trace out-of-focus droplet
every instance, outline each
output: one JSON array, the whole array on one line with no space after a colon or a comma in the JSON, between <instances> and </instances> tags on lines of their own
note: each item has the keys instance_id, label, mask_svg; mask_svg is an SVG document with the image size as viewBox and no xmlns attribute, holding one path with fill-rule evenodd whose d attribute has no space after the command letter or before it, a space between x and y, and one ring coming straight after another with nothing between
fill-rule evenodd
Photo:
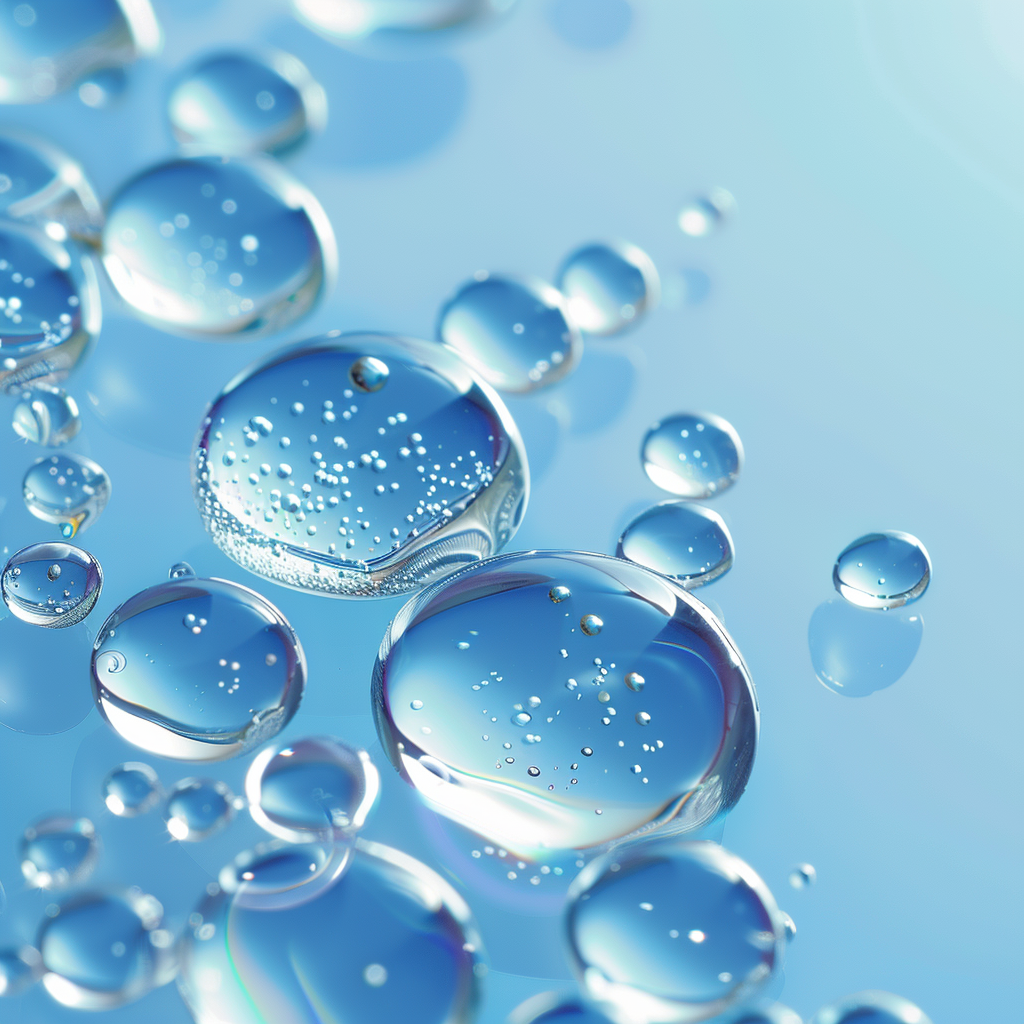
<instances>
[{"instance_id":1,"label":"out-of-focus droplet","mask_svg":"<svg viewBox=\"0 0 1024 1024\"><path fill-rule=\"evenodd\" d=\"M789 874L789 883L791 887L798 890L810 887L815 883L817 877L816 870L811 864L805 863L797 865Z\"/></svg>"},{"instance_id":2,"label":"out-of-focus droplet","mask_svg":"<svg viewBox=\"0 0 1024 1024\"><path fill-rule=\"evenodd\" d=\"M707 499L724 491L735 483L743 463L743 448L738 433L730 423L719 416L703 413L681 413L663 419L650 428L643 440L641 448L642 465L648 477L660 488L686 499Z\"/></svg>"},{"instance_id":3,"label":"out-of-focus droplet","mask_svg":"<svg viewBox=\"0 0 1024 1024\"><path fill-rule=\"evenodd\" d=\"M92 872L99 855L99 841L93 824L89 819L66 816L52 816L42 820L25 830L20 845L21 868L27 884L32 888L47 889L62 889L80 883Z\"/></svg>"},{"instance_id":4,"label":"out-of-focus droplet","mask_svg":"<svg viewBox=\"0 0 1024 1024\"><path fill-rule=\"evenodd\" d=\"M882 609L896 608L916 600L923 595L930 582L931 562L926 549L916 537L900 531L884 531L863 536L854 541L841 552L833 568L833 582L837 591L850 602L863 608Z\"/></svg>"},{"instance_id":5,"label":"out-of-focus droplet","mask_svg":"<svg viewBox=\"0 0 1024 1024\"><path fill-rule=\"evenodd\" d=\"M19 618L34 625L52 628L63 628L75 625L91 612L102 590L103 576L101 566L90 553L65 543L44 543L29 546L15 553L7 563L0 577L0 589L6 606Z\"/></svg>"},{"instance_id":6,"label":"out-of-focus droplet","mask_svg":"<svg viewBox=\"0 0 1024 1024\"><path fill-rule=\"evenodd\" d=\"M654 263L646 253L634 245L622 242L588 244L569 254L556 274L555 284L564 295L571 317L582 330L592 335L614 335L634 325L652 308L657 305L660 297L660 282Z\"/></svg>"},{"instance_id":7,"label":"out-of-focus droplet","mask_svg":"<svg viewBox=\"0 0 1024 1024\"><path fill-rule=\"evenodd\" d=\"M29 946L0 948L0 997L12 997L22 994L36 982L42 973L41 959L37 950Z\"/></svg>"},{"instance_id":8,"label":"out-of-focus droplet","mask_svg":"<svg viewBox=\"0 0 1024 1024\"><path fill-rule=\"evenodd\" d=\"M117 766L109 772L102 784L102 793L105 805L115 815L125 818L136 817L149 811L159 802L161 795L161 786L157 774L152 767L141 762L127 762Z\"/></svg>"},{"instance_id":9,"label":"out-of-focus droplet","mask_svg":"<svg viewBox=\"0 0 1024 1024\"><path fill-rule=\"evenodd\" d=\"M660 839L615 849L587 865L570 888L567 921L572 969L591 1002L614 1019L630 1019L631 1008L644 1007L643 1019L685 1024L714 1017L755 997L780 969L785 946L785 929L773 896L756 873L738 857L714 843Z\"/></svg>"},{"instance_id":10,"label":"out-of-focus droplet","mask_svg":"<svg viewBox=\"0 0 1024 1024\"><path fill-rule=\"evenodd\" d=\"M365 751L351 748L333 737L308 737L283 745L272 746L260 752L253 761L246 775L245 792L253 820L272 835L293 843L332 842L348 838L361 829L378 796L380 784L378 772Z\"/></svg>"},{"instance_id":11,"label":"out-of-focus droplet","mask_svg":"<svg viewBox=\"0 0 1024 1024\"><path fill-rule=\"evenodd\" d=\"M903 997L882 991L865 991L847 997L820 1009L810 1020L810 1024L931 1024L931 1020L919 1007Z\"/></svg>"},{"instance_id":12,"label":"out-of-focus droplet","mask_svg":"<svg viewBox=\"0 0 1024 1024\"><path fill-rule=\"evenodd\" d=\"M168 573L169 580L176 580L196 577L195 569L187 562L178 562L171 567Z\"/></svg>"},{"instance_id":13,"label":"out-of-focus droplet","mask_svg":"<svg viewBox=\"0 0 1024 1024\"><path fill-rule=\"evenodd\" d=\"M273 737L290 721L300 702L306 675L306 661L296 634L279 610L257 593L228 581L185 577L161 583L130 598L114 611L97 634L92 657L93 695L102 715L120 736L155 755L186 761L220 761L247 751Z\"/></svg>"},{"instance_id":14,"label":"out-of-focus droplet","mask_svg":"<svg viewBox=\"0 0 1024 1024\"><path fill-rule=\"evenodd\" d=\"M787 912L782 912L783 918L783 922L788 942L792 942L796 936L797 931L795 923L791 916Z\"/></svg>"},{"instance_id":15,"label":"out-of-focus droplet","mask_svg":"<svg viewBox=\"0 0 1024 1024\"><path fill-rule=\"evenodd\" d=\"M554 383L574 370L581 358L583 344L579 329L570 317L565 300L557 289L539 280L480 273L471 281L462 286L442 308L437 325L437 339L458 353L484 380L501 392L530 392Z\"/></svg>"},{"instance_id":16,"label":"out-of-focus droplet","mask_svg":"<svg viewBox=\"0 0 1024 1024\"><path fill-rule=\"evenodd\" d=\"M323 209L313 195L281 167L268 159L230 159L207 156L173 160L149 169L124 184L110 202L103 237L104 264L117 291L134 310L163 329L206 336L248 335L279 330L308 312L333 281L336 253L333 233Z\"/></svg>"},{"instance_id":17,"label":"out-of-focus droplet","mask_svg":"<svg viewBox=\"0 0 1024 1024\"><path fill-rule=\"evenodd\" d=\"M237 377L212 403L197 440L192 471L196 503L217 546L246 569L293 588L335 596L387 596L410 591L500 549L518 529L528 496L528 470L519 433L500 399L451 353L437 344L383 335L357 334L317 338L275 355ZM350 371L371 359L387 366L387 385L374 391L351 386Z\"/></svg>"},{"instance_id":18,"label":"out-of-focus droplet","mask_svg":"<svg viewBox=\"0 0 1024 1024\"><path fill-rule=\"evenodd\" d=\"M39 385L24 392L14 409L12 420L12 426L16 434L28 442L47 447L60 447L77 436L82 425L77 402L63 390L45 385Z\"/></svg>"},{"instance_id":19,"label":"out-of-focus droplet","mask_svg":"<svg viewBox=\"0 0 1024 1024\"><path fill-rule=\"evenodd\" d=\"M546 992L530 998L513 1010L508 1019L508 1024L608 1024L609 1018L595 1009L588 1007L578 995L554 992Z\"/></svg>"},{"instance_id":20,"label":"out-of-focus droplet","mask_svg":"<svg viewBox=\"0 0 1024 1024\"><path fill-rule=\"evenodd\" d=\"M780 1004L776 1003L768 1006L758 1007L747 1007L721 1017L716 1017L714 1024L802 1024L800 1016L790 1009Z\"/></svg>"},{"instance_id":21,"label":"out-of-focus droplet","mask_svg":"<svg viewBox=\"0 0 1024 1024\"><path fill-rule=\"evenodd\" d=\"M736 205L734 197L725 189L715 188L706 195L694 197L683 206L678 217L679 228L685 234L691 237L704 237L718 231L734 213Z\"/></svg>"},{"instance_id":22,"label":"out-of-focus droplet","mask_svg":"<svg viewBox=\"0 0 1024 1024\"><path fill-rule=\"evenodd\" d=\"M175 840L191 842L202 841L227 826L234 816L235 798L228 786L223 781L197 778L188 778L179 781L170 789L164 802L163 815L169 832Z\"/></svg>"},{"instance_id":23,"label":"out-of-focus droplet","mask_svg":"<svg viewBox=\"0 0 1024 1024\"><path fill-rule=\"evenodd\" d=\"M90 526L105 508L111 493L111 480L99 464L83 456L69 453L40 457L27 471L23 480L23 499L30 513L37 518L60 527L62 535L69 539Z\"/></svg>"}]
</instances>

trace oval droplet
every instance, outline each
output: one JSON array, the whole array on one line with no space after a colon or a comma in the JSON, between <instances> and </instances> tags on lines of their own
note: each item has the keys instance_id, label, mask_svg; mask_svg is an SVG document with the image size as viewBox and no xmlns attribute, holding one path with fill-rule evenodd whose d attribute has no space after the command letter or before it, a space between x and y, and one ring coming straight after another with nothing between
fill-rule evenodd
<instances>
[{"instance_id":1,"label":"oval droplet","mask_svg":"<svg viewBox=\"0 0 1024 1024\"><path fill-rule=\"evenodd\" d=\"M734 213L736 206L735 198L724 188L714 188L707 195L695 196L685 203L678 216L678 224L681 231L692 238L705 237L719 230Z\"/></svg>"},{"instance_id":2,"label":"oval droplet","mask_svg":"<svg viewBox=\"0 0 1024 1024\"><path fill-rule=\"evenodd\" d=\"M126 762L112 769L103 782L101 790L106 808L116 815L125 818L136 817L149 811L158 803L162 794L159 779L155 771L150 766L140 762Z\"/></svg>"},{"instance_id":3,"label":"oval droplet","mask_svg":"<svg viewBox=\"0 0 1024 1024\"><path fill-rule=\"evenodd\" d=\"M227 826L234 816L234 797L229 787L223 781L197 778L186 778L172 785L164 803L163 814L169 832L175 840L190 842L202 841Z\"/></svg>"},{"instance_id":4,"label":"oval droplet","mask_svg":"<svg viewBox=\"0 0 1024 1024\"><path fill-rule=\"evenodd\" d=\"M78 435L81 426L81 421L77 402L63 390L39 384L23 394L13 411L12 426L16 434L28 442L47 447L60 447Z\"/></svg>"},{"instance_id":5,"label":"oval droplet","mask_svg":"<svg viewBox=\"0 0 1024 1024\"><path fill-rule=\"evenodd\" d=\"M884 609L895 608L916 600L923 595L931 580L931 560L922 543L915 536L899 531L883 531L862 536L846 547L840 554L833 569L833 582L837 591L850 602L863 608Z\"/></svg>"},{"instance_id":6,"label":"oval droplet","mask_svg":"<svg viewBox=\"0 0 1024 1024\"><path fill-rule=\"evenodd\" d=\"M655 424L644 437L641 448L641 460L646 474L658 487L687 499L706 499L722 492L735 483L743 463L743 449L739 436L730 423L718 416L704 413L697 414L681 413L669 417Z\"/></svg>"},{"instance_id":7,"label":"oval droplet","mask_svg":"<svg viewBox=\"0 0 1024 1024\"><path fill-rule=\"evenodd\" d=\"M810 1024L875 1024L931 1024L931 1020L919 1007L903 997L882 991L865 991L847 997L820 1009L810 1020Z\"/></svg>"},{"instance_id":8,"label":"oval droplet","mask_svg":"<svg viewBox=\"0 0 1024 1024\"><path fill-rule=\"evenodd\" d=\"M60 527L62 535L69 539L90 526L106 507L111 493L111 480L101 466L86 457L70 452L38 458L25 474L22 487L23 499L29 512L37 518Z\"/></svg>"},{"instance_id":9,"label":"oval droplet","mask_svg":"<svg viewBox=\"0 0 1024 1024\"><path fill-rule=\"evenodd\" d=\"M101 593L103 582L102 567L90 553L66 543L44 543L29 546L15 553L7 563L0 575L0 589L5 603L14 615L31 624L51 628L65 628L80 622L92 611Z\"/></svg>"},{"instance_id":10,"label":"oval droplet","mask_svg":"<svg viewBox=\"0 0 1024 1024\"><path fill-rule=\"evenodd\" d=\"M92 871L98 859L100 847L94 824L88 819L60 815L45 818L24 831L20 847L21 868L27 884L32 888L45 889L61 889L83 882Z\"/></svg>"},{"instance_id":11,"label":"oval droplet","mask_svg":"<svg viewBox=\"0 0 1024 1024\"><path fill-rule=\"evenodd\" d=\"M349 369L349 377L354 386L364 393L378 392L386 383L390 372L387 364L380 359L370 356L361 356L354 361Z\"/></svg>"}]
</instances>

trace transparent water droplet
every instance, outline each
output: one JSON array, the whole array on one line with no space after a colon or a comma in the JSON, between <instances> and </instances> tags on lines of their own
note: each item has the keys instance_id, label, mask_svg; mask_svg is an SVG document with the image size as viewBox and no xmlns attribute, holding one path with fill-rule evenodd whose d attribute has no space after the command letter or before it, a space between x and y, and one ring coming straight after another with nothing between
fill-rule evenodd
<instances>
[{"instance_id":1,"label":"transparent water droplet","mask_svg":"<svg viewBox=\"0 0 1024 1024\"><path fill-rule=\"evenodd\" d=\"M419 0L413 3L385 4L364 1L339 3L335 0L291 0L296 13L307 25L333 41L349 45L358 44L366 45L367 40L379 41L386 46L406 37L415 37L428 32L450 29L456 26L483 23L511 8L515 0Z\"/></svg>"},{"instance_id":2,"label":"transparent water droplet","mask_svg":"<svg viewBox=\"0 0 1024 1024\"><path fill-rule=\"evenodd\" d=\"M78 406L74 399L62 390L44 385L39 385L25 392L15 406L12 419L12 426L16 434L29 442L48 447L59 447L76 437L81 427L81 421Z\"/></svg>"},{"instance_id":3,"label":"transparent water droplet","mask_svg":"<svg viewBox=\"0 0 1024 1024\"><path fill-rule=\"evenodd\" d=\"M169 834L176 840L192 842L204 840L227 826L234 816L234 795L223 781L198 778L187 778L175 783L168 792L163 808L163 814Z\"/></svg>"},{"instance_id":4,"label":"transparent water droplet","mask_svg":"<svg viewBox=\"0 0 1024 1024\"><path fill-rule=\"evenodd\" d=\"M117 816L125 818L135 817L150 811L159 801L162 791L158 776L150 766L140 762L126 762L117 766L109 772L102 783L101 792L107 809Z\"/></svg>"},{"instance_id":5,"label":"transparent water droplet","mask_svg":"<svg viewBox=\"0 0 1024 1024\"><path fill-rule=\"evenodd\" d=\"M571 592L568 587L557 585L549 589L549 598L554 603L559 603L571 597Z\"/></svg>"},{"instance_id":6,"label":"transparent water droplet","mask_svg":"<svg viewBox=\"0 0 1024 1024\"><path fill-rule=\"evenodd\" d=\"M0 575L0 592L7 607L20 619L34 625L52 628L64 628L75 625L92 611L102 591L103 575L100 564L86 551L65 543L42 543L23 548L11 557Z\"/></svg>"},{"instance_id":7,"label":"transparent water droplet","mask_svg":"<svg viewBox=\"0 0 1024 1024\"><path fill-rule=\"evenodd\" d=\"M714 188L707 195L694 197L685 203L678 216L678 224L682 232L691 237L702 237L712 234L722 227L735 211L736 203L732 195L723 188Z\"/></svg>"},{"instance_id":8,"label":"transparent water droplet","mask_svg":"<svg viewBox=\"0 0 1024 1024\"><path fill-rule=\"evenodd\" d=\"M513 1010L508 1019L508 1024L608 1024L608 1018L588 1006L578 997L556 992L546 992L530 998Z\"/></svg>"},{"instance_id":9,"label":"transparent water droplet","mask_svg":"<svg viewBox=\"0 0 1024 1024\"><path fill-rule=\"evenodd\" d=\"M49 890L66 888L84 881L92 871L98 859L100 848L94 825L89 819L61 815L45 818L24 831L20 846L20 858L22 873L29 887Z\"/></svg>"},{"instance_id":10,"label":"transparent water droplet","mask_svg":"<svg viewBox=\"0 0 1024 1024\"><path fill-rule=\"evenodd\" d=\"M666 418L653 426L644 437L641 448L641 460L646 474L658 487L687 499L704 499L712 497L731 487L738 477L743 461L743 449L739 436L730 423L718 416L705 413L681 413Z\"/></svg>"},{"instance_id":11,"label":"transparent water droplet","mask_svg":"<svg viewBox=\"0 0 1024 1024\"><path fill-rule=\"evenodd\" d=\"M178 562L171 566L167 576L171 580L183 579L196 577L195 569L187 562Z\"/></svg>"},{"instance_id":12,"label":"transparent water droplet","mask_svg":"<svg viewBox=\"0 0 1024 1024\"><path fill-rule=\"evenodd\" d=\"M98 464L83 456L70 453L63 453L38 458L24 475L22 490L24 502L30 513L37 518L61 527L62 534L69 538L89 527L105 508L111 494L111 483L107 474Z\"/></svg>"},{"instance_id":13,"label":"transparent water droplet","mask_svg":"<svg viewBox=\"0 0 1024 1024\"><path fill-rule=\"evenodd\" d=\"M820 1009L810 1020L809 1024L874 1024L931 1024L931 1020L919 1007L903 997L882 991L865 991L847 997Z\"/></svg>"},{"instance_id":14,"label":"transparent water droplet","mask_svg":"<svg viewBox=\"0 0 1024 1024\"><path fill-rule=\"evenodd\" d=\"M80 101L87 106L96 109L104 109L117 103L126 93L128 86L128 76L122 67L108 67L96 70L79 82L77 91Z\"/></svg>"},{"instance_id":15,"label":"transparent water droplet","mask_svg":"<svg viewBox=\"0 0 1024 1024\"><path fill-rule=\"evenodd\" d=\"M38 980L42 973L42 964L38 951L30 946L0 948L0 997L12 997L20 995L27 990Z\"/></svg>"},{"instance_id":16,"label":"transparent water droplet","mask_svg":"<svg viewBox=\"0 0 1024 1024\"><path fill-rule=\"evenodd\" d=\"M361 356L354 361L349 369L349 377L354 386L363 392L370 393L379 391L386 383L390 372L387 364L380 359L370 356Z\"/></svg>"},{"instance_id":17,"label":"transparent water droplet","mask_svg":"<svg viewBox=\"0 0 1024 1024\"><path fill-rule=\"evenodd\" d=\"M793 889L803 889L812 886L816 880L816 871L812 864L803 863L796 866L789 875L789 883Z\"/></svg>"},{"instance_id":18,"label":"transparent water droplet","mask_svg":"<svg viewBox=\"0 0 1024 1024\"><path fill-rule=\"evenodd\" d=\"M624 679L627 687L632 691L636 693L641 693L645 685L645 678L635 671L626 673Z\"/></svg>"},{"instance_id":19,"label":"transparent water droplet","mask_svg":"<svg viewBox=\"0 0 1024 1024\"><path fill-rule=\"evenodd\" d=\"M588 636L597 636L602 631L604 623L600 617L594 614L585 614L580 621L580 625L583 632Z\"/></svg>"},{"instance_id":20,"label":"transparent water droplet","mask_svg":"<svg viewBox=\"0 0 1024 1024\"><path fill-rule=\"evenodd\" d=\"M218 881L221 890L229 896L235 906L249 907L265 911L292 908L311 901L333 884L348 866L352 849L350 843L324 844L307 842L299 844L286 843L280 840L271 840L241 854L219 872Z\"/></svg>"},{"instance_id":21,"label":"transparent water droplet","mask_svg":"<svg viewBox=\"0 0 1024 1024\"><path fill-rule=\"evenodd\" d=\"M859 537L841 552L833 569L833 582L836 589L847 601L864 608L881 609L895 608L916 600L923 595L931 580L931 560L922 543L915 536L899 531L884 531Z\"/></svg>"}]
</instances>

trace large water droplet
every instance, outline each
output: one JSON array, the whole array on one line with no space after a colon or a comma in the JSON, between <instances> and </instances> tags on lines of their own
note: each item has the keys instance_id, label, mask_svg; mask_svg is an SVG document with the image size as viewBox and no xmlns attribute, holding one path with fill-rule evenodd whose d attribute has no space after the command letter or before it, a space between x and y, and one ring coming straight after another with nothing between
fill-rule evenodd
<instances>
[{"instance_id":1,"label":"large water droplet","mask_svg":"<svg viewBox=\"0 0 1024 1024\"><path fill-rule=\"evenodd\" d=\"M724 491L734 484L743 463L743 449L739 436L730 423L716 415L683 413L668 417L654 425L643 438L641 456L643 467L648 476L658 487L687 499L706 499Z\"/></svg>"},{"instance_id":2,"label":"large water droplet","mask_svg":"<svg viewBox=\"0 0 1024 1024\"><path fill-rule=\"evenodd\" d=\"M570 315L582 330L595 335L612 335L634 325L660 300L660 282L653 260L637 246L622 242L588 244L569 254L557 272L555 282L565 297Z\"/></svg>"},{"instance_id":3,"label":"large water droplet","mask_svg":"<svg viewBox=\"0 0 1024 1024\"><path fill-rule=\"evenodd\" d=\"M756 745L757 713L752 682L733 642L705 608L671 581L629 561L573 552L535 552L500 556L467 569L410 600L394 619L373 673L377 727L389 758L435 809L520 856L536 856L546 848L585 848L613 840L669 819L682 832L700 827L737 802L750 771ZM580 627L581 616L599 614L604 624L599 634L587 635ZM528 731L517 727L512 716L526 705L534 709ZM553 584L569 585L571 598L554 605L548 595ZM452 640L476 630L472 646L460 652ZM646 680L639 693L624 681L629 672ZM424 701L421 711L409 709L413 698ZM542 769L539 778L529 775L531 765Z\"/></svg>"},{"instance_id":4,"label":"large water droplet","mask_svg":"<svg viewBox=\"0 0 1024 1024\"><path fill-rule=\"evenodd\" d=\"M203 57L186 70L172 90L168 103L168 115L177 141L214 153L247 155L262 151L273 152L294 146L310 131L321 131L326 123L327 104L324 91L301 61L288 53L274 52L261 56L240 52L222 52Z\"/></svg>"},{"instance_id":5,"label":"large water droplet","mask_svg":"<svg viewBox=\"0 0 1024 1024\"><path fill-rule=\"evenodd\" d=\"M931 1020L919 1007L903 997L882 991L865 991L847 997L820 1009L810 1020L810 1024L931 1024Z\"/></svg>"},{"instance_id":6,"label":"large water droplet","mask_svg":"<svg viewBox=\"0 0 1024 1024\"><path fill-rule=\"evenodd\" d=\"M39 385L23 393L13 412L12 426L16 434L29 442L48 447L60 447L75 437L81 428L81 421L77 403L65 391L45 385Z\"/></svg>"},{"instance_id":7,"label":"large water droplet","mask_svg":"<svg viewBox=\"0 0 1024 1024\"><path fill-rule=\"evenodd\" d=\"M587 1006L579 997L556 992L546 992L530 998L513 1010L508 1019L508 1024L608 1024L608 1018L598 1011Z\"/></svg>"},{"instance_id":8,"label":"large water droplet","mask_svg":"<svg viewBox=\"0 0 1024 1024\"><path fill-rule=\"evenodd\" d=\"M765 884L747 864L715 843L669 839L639 843L604 855L585 867L570 888L567 922L573 970L591 1001L614 1018L628 1019L631 1007L644 1006L644 1019L687 1022L709 1019L754 997L780 969L786 936L781 914Z\"/></svg>"},{"instance_id":9,"label":"large water droplet","mask_svg":"<svg viewBox=\"0 0 1024 1024\"><path fill-rule=\"evenodd\" d=\"M134 310L164 329L214 336L277 331L306 313L333 279L336 251L331 227L317 199L282 168L270 161L200 157L170 161L145 171L124 185L110 202L103 237L104 263L114 286Z\"/></svg>"},{"instance_id":10,"label":"large water droplet","mask_svg":"<svg viewBox=\"0 0 1024 1024\"><path fill-rule=\"evenodd\" d=\"M299 641L286 619L271 603L249 589L224 580L187 578L170 580L136 594L114 611L99 632L92 655L93 694L101 713L120 736L158 756L189 761L210 761L234 757L270 739L286 725L297 709L305 682L306 662Z\"/></svg>"},{"instance_id":11,"label":"large water droplet","mask_svg":"<svg viewBox=\"0 0 1024 1024\"><path fill-rule=\"evenodd\" d=\"M27 471L23 480L23 499L30 513L37 518L60 527L63 535L69 539L90 526L105 508L111 493L111 480L99 464L83 456L69 453L40 457Z\"/></svg>"},{"instance_id":12,"label":"large water droplet","mask_svg":"<svg viewBox=\"0 0 1024 1024\"><path fill-rule=\"evenodd\" d=\"M114 768L104 779L101 790L106 807L115 815L125 818L136 817L152 809L160 799L161 788L158 776L150 766L140 762L126 762Z\"/></svg>"},{"instance_id":13,"label":"large water droplet","mask_svg":"<svg viewBox=\"0 0 1024 1024\"><path fill-rule=\"evenodd\" d=\"M734 198L726 189L714 188L706 195L694 197L685 203L678 216L678 224L683 233L692 237L704 237L717 231L735 211L736 203Z\"/></svg>"},{"instance_id":14,"label":"large water droplet","mask_svg":"<svg viewBox=\"0 0 1024 1024\"><path fill-rule=\"evenodd\" d=\"M454 350L485 380L499 391L528 392L555 383L576 368L582 354L582 339L578 328L569 316L563 296L552 286L536 279L481 274L463 286L441 309L437 327L437 338Z\"/></svg>"},{"instance_id":15,"label":"large water droplet","mask_svg":"<svg viewBox=\"0 0 1024 1024\"><path fill-rule=\"evenodd\" d=\"M315 339L278 354L236 378L213 403L197 441L193 476L196 502L217 545L246 569L295 588L337 596L383 596L405 592L498 550L518 529L528 494L528 472L519 433L502 403L454 355L436 344L382 335L355 334ZM387 385L369 392L350 387L349 368L370 356L388 366Z\"/></svg>"},{"instance_id":16,"label":"large water droplet","mask_svg":"<svg viewBox=\"0 0 1024 1024\"><path fill-rule=\"evenodd\" d=\"M915 536L899 531L885 531L860 537L845 548L838 557L833 570L833 582L837 591L850 602L864 608L882 609L895 608L916 600L923 595L929 584L931 575L931 561L923 545Z\"/></svg>"},{"instance_id":17,"label":"large water droplet","mask_svg":"<svg viewBox=\"0 0 1024 1024\"><path fill-rule=\"evenodd\" d=\"M180 841L194 842L203 840L224 828L233 819L235 799L229 787L223 781L197 778L188 778L179 781L171 788L164 803L163 814L168 830L172 837Z\"/></svg>"},{"instance_id":18,"label":"large water droplet","mask_svg":"<svg viewBox=\"0 0 1024 1024\"><path fill-rule=\"evenodd\" d=\"M21 869L28 886L41 889L59 889L80 883L92 872L99 855L99 841L92 822L87 819L64 816L54 816L43 819L25 830L21 841L20 852Z\"/></svg>"},{"instance_id":19,"label":"large water droplet","mask_svg":"<svg viewBox=\"0 0 1024 1024\"><path fill-rule=\"evenodd\" d=\"M7 606L18 618L35 625L53 628L65 628L81 621L92 611L101 592L103 581L102 569L93 556L82 549L63 543L44 543L29 546L15 553L7 563L0 577L0 591Z\"/></svg>"},{"instance_id":20,"label":"large water droplet","mask_svg":"<svg viewBox=\"0 0 1024 1024\"><path fill-rule=\"evenodd\" d=\"M42 972L42 962L37 950L29 946L23 946L18 948L9 947L0 949L0 997L13 997L21 994L37 981Z\"/></svg>"}]
</instances>

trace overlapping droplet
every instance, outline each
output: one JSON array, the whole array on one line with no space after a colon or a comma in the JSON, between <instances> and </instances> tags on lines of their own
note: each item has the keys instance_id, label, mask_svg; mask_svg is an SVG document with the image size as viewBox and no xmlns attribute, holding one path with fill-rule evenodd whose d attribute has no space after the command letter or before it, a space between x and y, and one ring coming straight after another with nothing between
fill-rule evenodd
<instances>
[{"instance_id":1,"label":"overlapping droplet","mask_svg":"<svg viewBox=\"0 0 1024 1024\"><path fill-rule=\"evenodd\" d=\"M146 764L135 761L122 763L110 771L102 783L102 794L105 806L115 815L125 818L136 817L149 811L158 803L162 794L159 779L153 768Z\"/></svg>"},{"instance_id":2,"label":"overlapping droplet","mask_svg":"<svg viewBox=\"0 0 1024 1024\"><path fill-rule=\"evenodd\" d=\"M172 786L164 802L163 813L168 832L176 840L188 842L202 841L226 827L233 818L236 807L236 800L230 789L223 781L198 778L186 778Z\"/></svg>"},{"instance_id":3,"label":"overlapping droplet","mask_svg":"<svg viewBox=\"0 0 1024 1024\"><path fill-rule=\"evenodd\" d=\"M63 537L70 539L93 524L107 505L112 489L110 478L100 465L84 456L72 453L62 453L43 457L35 461L25 474L22 487L23 499L29 512L37 518L58 526Z\"/></svg>"},{"instance_id":4,"label":"overlapping droplet","mask_svg":"<svg viewBox=\"0 0 1024 1024\"><path fill-rule=\"evenodd\" d=\"M863 608L886 609L898 607L916 600L923 595L931 580L931 561L926 549L916 537L900 531L885 531L865 535L852 542L839 555L833 569L833 582L837 591L850 602Z\"/></svg>"},{"instance_id":5,"label":"overlapping droplet","mask_svg":"<svg viewBox=\"0 0 1024 1024\"><path fill-rule=\"evenodd\" d=\"M704 413L681 413L663 419L650 428L642 441L641 458L645 473L658 487L686 499L707 499L724 491L735 483L743 463L743 447L735 428L720 416Z\"/></svg>"},{"instance_id":6,"label":"overlapping droplet","mask_svg":"<svg viewBox=\"0 0 1024 1024\"><path fill-rule=\"evenodd\" d=\"M18 618L35 625L52 628L66 628L79 622L91 612L102 590L103 576L100 564L90 553L66 543L44 543L29 546L15 553L7 563L0 577L0 591L7 606Z\"/></svg>"}]
</instances>

